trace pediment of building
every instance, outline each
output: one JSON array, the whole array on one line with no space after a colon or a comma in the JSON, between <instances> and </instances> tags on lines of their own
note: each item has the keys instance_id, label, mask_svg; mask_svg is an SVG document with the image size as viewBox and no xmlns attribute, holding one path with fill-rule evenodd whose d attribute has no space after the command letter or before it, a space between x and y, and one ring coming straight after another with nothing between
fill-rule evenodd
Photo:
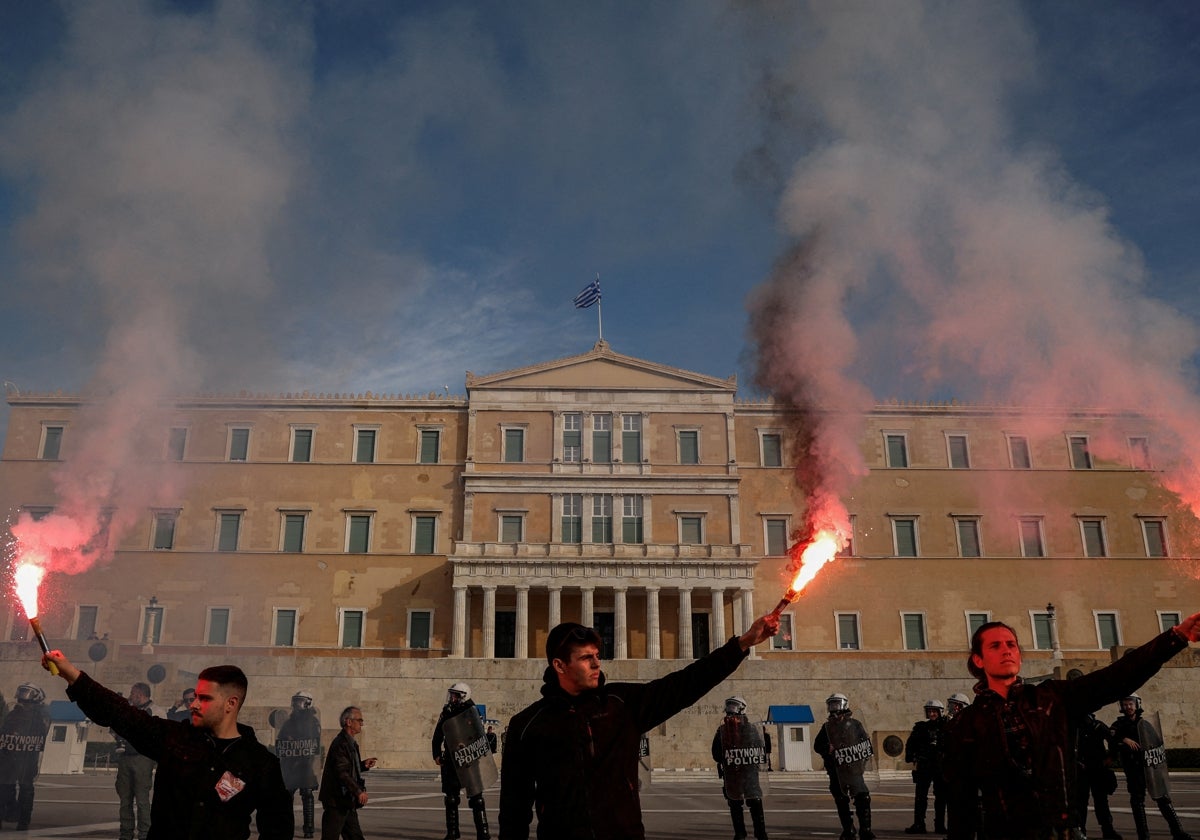
<instances>
[{"instance_id":1,"label":"pediment of building","mask_svg":"<svg viewBox=\"0 0 1200 840\"><path fill-rule=\"evenodd\" d=\"M484 375L466 374L467 390L498 389L610 389L617 390L718 391L732 393L736 392L736 376L721 379L616 353L606 342L600 341L587 353L511 370Z\"/></svg>"}]
</instances>

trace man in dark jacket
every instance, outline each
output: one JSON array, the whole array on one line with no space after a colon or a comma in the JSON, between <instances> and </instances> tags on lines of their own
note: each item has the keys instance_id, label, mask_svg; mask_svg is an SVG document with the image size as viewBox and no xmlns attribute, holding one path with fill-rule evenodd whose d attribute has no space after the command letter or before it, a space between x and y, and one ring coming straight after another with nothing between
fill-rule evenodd
<instances>
[{"instance_id":1,"label":"man in dark jacket","mask_svg":"<svg viewBox=\"0 0 1200 840\"><path fill-rule=\"evenodd\" d=\"M941 740L945 725L943 714L945 707L941 700L931 699L924 704L925 719L915 723L905 746L905 761L914 765L912 777L916 786L914 804L914 824L904 830L910 834L927 834L926 816L928 805L928 793L932 785L934 796L934 832L940 835L945 834L945 817L946 803L942 792L941 775L942 744Z\"/></svg>"},{"instance_id":2,"label":"man in dark jacket","mask_svg":"<svg viewBox=\"0 0 1200 840\"><path fill-rule=\"evenodd\" d=\"M67 694L94 723L114 729L141 753L159 762L154 783L149 840L248 840L252 813L256 813L258 836L263 840L290 840L293 836L293 816L290 796L284 786L278 759L256 740L253 728L239 723L237 717L246 697L247 679L239 667L228 665L209 667L199 674L190 723L157 718L129 705L125 699L95 681L55 650L42 657L43 668L53 662L68 685Z\"/></svg>"},{"instance_id":3,"label":"man in dark jacket","mask_svg":"<svg viewBox=\"0 0 1200 840\"><path fill-rule=\"evenodd\" d=\"M501 770L500 840L526 840L536 805L539 840L642 840L645 835L638 792L638 754L641 735L697 701L736 670L751 648L778 632L778 618L770 615L758 618L746 633L680 670L646 684L606 683L600 669L600 638L595 630L568 622L551 629L546 646L547 662L541 699L513 717L508 728Z\"/></svg>"},{"instance_id":4,"label":"man in dark jacket","mask_svg":"<svg viewBox=\"0 0 1200 840\"><path fill-rule=\"evenodd\" d=\"M1120 701L1122 716L1114 722L1111 731L1125 775L1138 840L1147 840L1150 836L1144 800L1148 791L1168 824L1173 840L1192 840L1182 826L1171 799L1166 757L1161 735L1149 721L1144 719L1140 696L1131 694Z\"/></svg>"},{"instance_id":5,"label":"man in dark jacket","mask_svg":"<svg viewBox=\"0 0 1200 840\"><path fill-rule=\"evenodd\" d=\"M315 794L317 783L315 764L320 753L321 741L321 722L310 691L300 689L291 697L291 711L287 719L280 727L276 740L275 751L280 760L285 786L292 795L299 790L302 806L303 822L303 838L313 838L315 830Z\"/></svg>"},{"instance_id":6,"label":"man in dark jacket","mask_svg":"<svg viewBox=\"0 0 1200 840\"><path fill-rule=\"evenodd\" d=\"M364 721L360 707L351 706L344 709L339 718L341 730L331 743L327 752L318 796L323 806L321 840L364 840L356 810L367 804L368 798L362 773L371 769L377 762L376 758L362 759L355 738L361 731Z\"/></svg>"},{"instance_id":7,"label":"man in dark jacket","mask_svg":"<svg viewBox=\"0 0 1200 840\"><path fill-rule=\"evenodd\" d=\"M1066 834L1075 820L1068 793L1076 781L1070 722L1130 693L1156 673L1164 663L1200 636L1200 614L1196 614L1104 668L1070 681L1052 680L1033 686L1020 681L1021 653L1014 630L1001 622L988 622L974 632L967 666L978 680L975 703L960 713L948 729L945 772L949 795L949 838L961 838L1037 838Z\"/></svg>"}]
</instances>

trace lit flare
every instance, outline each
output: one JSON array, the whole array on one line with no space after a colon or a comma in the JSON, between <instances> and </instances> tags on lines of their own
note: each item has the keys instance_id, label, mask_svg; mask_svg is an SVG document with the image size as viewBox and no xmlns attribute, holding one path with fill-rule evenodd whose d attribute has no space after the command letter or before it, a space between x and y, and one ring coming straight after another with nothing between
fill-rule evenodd
<instances>
[{"instance_id":1,"label":"lit flare","mask_svg":"<svg viewBox=\"0 0 1200 840\"><path fill-rule=\"evenodd\" d=\"M780 601L771 614L777 618L786 607L792 603L802 594L804 589L827 563L834 559L843 542L836 533L829 531L819 531L809 543L800 552L800 566L791 584ZM789 552L794 558L799 547L798 543Z\"/></svg>"},{"instance_id":2,"label":"lit flare","mask_svg":"<svg viewBox=\"0 0 1200 840\"><path fill-rule=\"evenodd\" d=\"M14 571L14 590L30 623L33 632L43 652L48 655L51 650L41 627L38 604L38 592L46 573L45 567L33 562L19 561ZM48 668L53 676L58 674L57 666L51 661Z\"/></svg>"}]
</instances>

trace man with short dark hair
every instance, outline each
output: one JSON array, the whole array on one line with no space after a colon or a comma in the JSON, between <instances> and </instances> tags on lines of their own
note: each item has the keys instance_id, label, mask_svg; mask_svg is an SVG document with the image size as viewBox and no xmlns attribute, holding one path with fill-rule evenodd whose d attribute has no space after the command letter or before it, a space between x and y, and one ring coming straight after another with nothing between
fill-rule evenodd
<instances>
[{"instance_id":1,"label":"man with short dark hair","mask_svg":"<svg viewBox=\"0 0 1200 840\"><path fill-rule=\"evenodd\" d=\"M181 721L190 721L191 715L190 709L196 695L194 686L183 689L179 700L167 710L165 717L170 720Z\"/></svg>"},{"instance_id":2,"label":"man with short dark hair","mask_svg":"<svg viewBox=\"0 0 1200 840\"><path fill-rule=\"evenodd\" d=\"M736 670L751 648L778 633L778 617L769 614L756 620L748 631L686 667L649 683L606 683L600 667L601 639L595 630L576 623L560 623L549 632L546 647L548 665L543 676L542 699L512 717L502 759L499 840L526 840L536 804L539 840L641 840L645 835L638 792L638 758L641 735L697 701Z\"/></svg>"},{"instance_id":3,"label":"man with short dark hair","mask_svg":"<svg viewBox=\"0 0 1200 840\"><path fill-rule=\"evenodd\" d=\"M368 798L362 773L374 767L377 762L376 758L362 759L356 739L362 729L364 720L360 707L350 706L344 709L339 717L341 730L331 743L326 756L318 797L323 805L321 840L364 840L356 810L366 805Z\"/></svg>"},{"instance_id":4,"label":"man with short dark hair","mask_svg":"<svg viewBox=\"0 0 1200 840\"><path fill-rule=\"evenodd\" d=\"M977 629L972 637L967 669L978 679L975 702L958 714L948 728L944 775L949 789L949 838L1022 838L1066 836L1076 819L1070 798L1076 780L1071 723L1127 695L1151 678L1171 658L1200 637L1200 614L1195 614L1104 668L1072 680L1049 680L1033 686L1020 680L1021 650L1014 629L1001 622L988 622Z\"/></svg>"},{"instance_id":5,"label":"man with short dark hair","mask_svg":"<svg viewBox=\"0 0 1200 840\"><path fill-rule=\"evenodd\" d=\"M119 815L120 826L119 835L120 840L146 840L151 824L151 790L155 765L154 760L141 753L118 733L113 733L118 746L117 773L115 787L120 800ZM129 705L152 715L157 714L151 702L151 691L149 685L143 682L135 682L129 691Z\"/></svg>"},{"instance_id":6,"label":"man with short dark hair","mask_svg":"<svg viewBox=\"0 0 1200 840\"><path fill-rule=\"evenodd\" d=\"M291 798L283 784L278 758L257 741L253 728L237 722L246 697L249 682L240 668L230 665L208 667L199 674L189 723L158 718L136 708L74 666L58 649L42 656L43 668L53 663L68 685L67 694L92 721L115 730L141 753L157 761L149 840L246 840L250 835L251 814L255 815L260 840L292 840L294 825Z\"/></svg>"}]
</instances>

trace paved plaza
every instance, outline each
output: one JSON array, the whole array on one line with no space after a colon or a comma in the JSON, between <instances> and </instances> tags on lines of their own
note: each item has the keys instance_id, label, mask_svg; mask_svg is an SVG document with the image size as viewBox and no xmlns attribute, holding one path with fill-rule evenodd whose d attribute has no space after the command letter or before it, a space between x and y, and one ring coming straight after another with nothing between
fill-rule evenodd
<instances>
[{"instance_id":1,"label":"paved plaza","mask_svg":"<svg viewBox=\"0 0 1200 840\"><path fill-rule=\"evenodd\" d=\"M112 772L90 771L81 775L39 777L32 826L19 836L33 838L117 838L117 800ZM672 838L729 838L733 833L715 774L692 773L658 774L642 797L647 836L653 840ZM384 771L367 776L371 801L360 816L368 840L379 838L441 838L444 834L444 813L436 775ZM840 832L823 773L772 773L766 810L768 831L772 840L807 837L835 837ZM912 819L912 784L904 777L894 774L872 784L876 832L883 838L902 838ZM1173 797L1186 829L1200 835L1200 774L1173 774ZM1130 840L1136 836L1122 784L1112 802L1118 831ZM1170 836L1162 819L1152 807L1149 816L1152 833L1160 838ZM488 792L487 805L495 836L499 789ZM470 822L470 812L464 802L460 815L465 829Z\"/></svg>"}]
</instances>

